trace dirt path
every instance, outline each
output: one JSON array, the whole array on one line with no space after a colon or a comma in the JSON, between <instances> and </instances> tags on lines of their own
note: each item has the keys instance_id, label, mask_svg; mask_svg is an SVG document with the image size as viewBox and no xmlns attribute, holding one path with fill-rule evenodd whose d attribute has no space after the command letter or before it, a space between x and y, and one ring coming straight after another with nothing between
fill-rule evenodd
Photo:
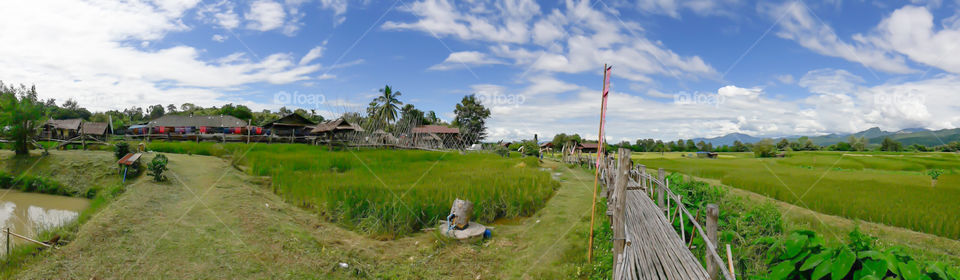
<instances>
[{"instance_id":1,"label":"dirt path","mask_svg":"<svg viewBox=\"0 0 960 280\"><path fill-rule=\"evenodd\" d=\"M580 169L572 170L554 163L545 163L562 183L555 196L535 216L496 224L493 239L477 243L448 242L432 233L423 233L393 241L378 241L319 220L312 211L289 205L268 190L263 179L250 177L236 170L225 160L213 157L166 154L170 159L169 183L155 183L143 176L128 185L127 191L81 227L77 239L38 262L32 263L17 275L17 279L228 278L313 278L468 279L567 278L576 269L572 262L583 261L593 175Z\"/></svg>"}]
</instances>

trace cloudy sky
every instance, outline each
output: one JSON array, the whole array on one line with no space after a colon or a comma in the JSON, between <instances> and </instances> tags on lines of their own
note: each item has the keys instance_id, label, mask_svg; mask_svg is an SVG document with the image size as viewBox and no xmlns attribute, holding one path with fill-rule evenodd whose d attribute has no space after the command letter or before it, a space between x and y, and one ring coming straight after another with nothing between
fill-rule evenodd
<instances>
[{"instance_id":1,"label":"cloudy sky","mask_svg":"<svg viewBox=\"0 0 960 280\"><path fill-rule=\"evenodd\" d=\"M477 93L492 110L489 141L510 140L569 131L596 138L604 62L613 66L607 136L614 141L649 137L668 139L718 136L733 132L772 136L858 131L877 126L890 131L908 128L944 129L960 125L960 1L866 1L618 0L505 0L501 1L391 0L256 0L252 1L196 0L117 1L113 0L7 0L0 3L0 82L35 84L42 98L72 99L95 111L187 102L207 106L238 102L259 110L283 106L315 109L329 115L362 109L385 83L402 92L401 100L452 119L453 106L466 94Z\"/></svg>"}]
</instances>

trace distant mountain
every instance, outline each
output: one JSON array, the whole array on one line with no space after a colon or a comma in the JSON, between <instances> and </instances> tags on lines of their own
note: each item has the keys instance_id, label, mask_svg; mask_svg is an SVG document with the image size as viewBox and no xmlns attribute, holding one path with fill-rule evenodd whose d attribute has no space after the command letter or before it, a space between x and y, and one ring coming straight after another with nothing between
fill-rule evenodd
<instances>
[{"instance_id":1,"label":"distant mountain","mask_svg":"<svg viewBox=\"0 0 960 280\"><path fill-rule=\"evenodd\" d=\"M763 138L756 137L741 133L731 133L726 135L718 137L710 138L697 138L691 139L696 143L703 141L706 143L711 143L715 147L726 145L732 145L736 141L740 141L744 143L752 143L757 142L763 139Z\"/></svg>"},{"instance_id":2,"label":"distant mountain","mask_svg":"<svg viewBox=\"0 0 960 280\"><path fill-rule=\"evenodd\" d=\"M882 142L885 137L889 137L894 140L900 142L905 146L916 144L924 145L929 147L943 145L955 141L960 141L960 128L955 129L946 129L934 131L923 129L912 132L903 132L904 130L893 134L869 138L869 143L874 144L878 144Z\"/></svg>"},{"instance_id":3,"label":"distant mountain","mask_svg":"<svg viewBox=\"0 0 960 280\"><path fill-rule=\"evenodd\" d=\"M901 143L905 146L916 144L924 145L929 147L941 145L955 141L960 141L960 128L954 129L945 129L936 131L932 131L924 128L909 128L900 130L895 132L885 131L877 127L874 127L869 129L855 133L849 134L830 134L826 135L809 137L816 145L827 146L835 144L839 142L847 142L849 136L862 137L866 138L870 144L880 144L884 138L888 137ZM734 141L738 140L744 143L755 143L763 139L762 137L756 137L741 133L731 133L723 136L711 138L697 138L691 139L696 143L702 141L713 144L713 146L732 145ZM792 141L797 141L801 136L789 136L785 138Z\"/></svg>"},{"instance_id":4,"label":"distant mountain","mask_svg":"<svg viewBox=\"0 0 960 280\"><path fill-rule=\"evenodd\" d=\"M890 132L881 130L879 127L874 127L869 129L855 133L851 134L831 134L820 136L810 137L814 144L819 145L826 146L838 143L839 142L847 142L847 139L852 135L858 138L863 137L868 139L877 138L879 137L881 139L886 136L895 134L898 132ZM793 141L797 140L798 136L794 138L787 138Z\"/></svg>"}]
</instances>

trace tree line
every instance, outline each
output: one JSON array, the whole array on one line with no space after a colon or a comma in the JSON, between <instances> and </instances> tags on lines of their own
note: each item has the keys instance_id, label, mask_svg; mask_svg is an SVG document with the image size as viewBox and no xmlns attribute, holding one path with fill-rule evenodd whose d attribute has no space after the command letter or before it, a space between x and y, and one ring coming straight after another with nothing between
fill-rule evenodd
<instances>
[{"instance_id":1,"label":"tree line","mask_svg":"<svg viewBox=\"0 0 960 280\"><path fill-rule=\"evenodd\" d=\"M60 105L53 99L39 100L35 86L8 85L0 81L0 137L7 139L14 139L14 149L18 154L26 153L29 149L31 139L38 134L40 127L49 119L80 119L93 122L111 122L112 127L121 128L136 124L142 124L166 115L187 115L210 116L227 115L248 121L254 125L260 126L293 113L298 114L315 122L324 122L325 118L313 110L280 108L276 111L266 110L255 112L245 105L231 103L221 106L204 107L189 103L163 105L159 104L143 107L135 106L121 110L110 110L102 112L94 112L82 107L74 99L69 99ZM372 100L365 112L346 112L341 117L360 124L371 132L382 128L385 132L408 133L413 127L432 124L458 128L462 136L461 141L468 144L476 143L486 137L486 128L485 121L490 115L490 110L484 107L473 94L467 95L454 107L455 118L449 123L440 119L434 111L423 112L412 104L404 104L399 98L402 94L387 85L379 91L380 95Z\"/></svg>"},{"instance_id":2,"label":"tree line","mask_svg":"<svg viewBox=\"0 0 960 280\"><path fill-rule=\"evenodd\" d=\"M731 145L716 145L702 140L695 142L691 139L681 139L666 142L650 138L644 139L638 139L634 142L622 141L618 143L605 145L606 150L610 151L620 148L626 148L636 152L753 152L768 156L774 156L776 152L797 151L888 151L892 152L909 151L926 152L931 151L956 152L960 151L960 141L955 141L942 145L932 147L916 144L905 146L901 143L887 136L879 145L871 146L868 139L850 135L847 140L830 145L817 145L808 137L804 136L792 141L785 138L775 141L770 138L753 143L745 143L736 139ZM562 147L566 145L574 145L580 143L596 143L596 141L583 140L581 135L560 133L554 136L552 143L555 147Z\"/></svg>"}]
</instances>

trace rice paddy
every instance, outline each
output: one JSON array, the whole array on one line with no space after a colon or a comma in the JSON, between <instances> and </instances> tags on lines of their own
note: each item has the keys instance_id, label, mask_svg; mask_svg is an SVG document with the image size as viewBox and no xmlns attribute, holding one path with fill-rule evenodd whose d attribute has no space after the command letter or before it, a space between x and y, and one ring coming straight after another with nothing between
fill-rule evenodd
<instances>
[{"instance_id":1,"label":"rice paddy","mask_svg":"<svg viewBox=\"0 0 960 280\"><path fill-rule=\"evenodd\" d=\"M328 151L324 147L289 144L260 145L197 143L164 143L156 142L149 145L150 150L175 153L211 155L231 155L236 163L245 166L251 175L271 177L273 191L291 203L315 210L324 218L354 230L378 236L393 238L434 226L448 215L450 205L456 197L474 202L474 221L489 223L497 219L531 215L543 206L559 184L551 178L549 173L539 170L537 158L502 158L496 155L484 153L433 152L404 150L370 150Z\"/></svg>"},{"instance_id":2,"label":"rice paddy","mask_svg":"<svg viewBox=\"0 0 960 280\"><path fill-rule=\"evenodd\" d=\"M700 177L719 179L724 184L761 194L823 213L901 227L954 239L960 238L960 202L960 173L960 156L947 153L875 153L799 152L784 158L759 159L736 155L727 158L711 159L665 157L661 158L652 157L635 159L639 163ZM942 169L947 172L938 178L935 187L924 171L935 168Z\"/></svg>"}]
</instances>

